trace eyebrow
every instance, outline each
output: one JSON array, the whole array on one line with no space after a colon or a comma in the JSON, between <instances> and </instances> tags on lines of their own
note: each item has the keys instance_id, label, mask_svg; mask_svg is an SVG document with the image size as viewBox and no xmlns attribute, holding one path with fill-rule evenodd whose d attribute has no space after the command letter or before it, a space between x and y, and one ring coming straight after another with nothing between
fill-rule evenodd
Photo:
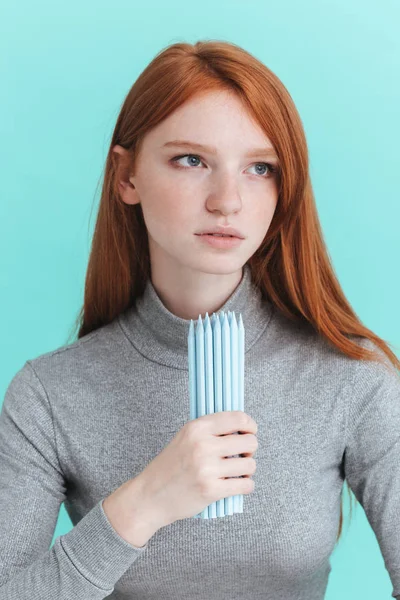
<instances>
[{"instance_id":1,"label":"eyebrow","mask_svg":"<svg viewBox=\"0 0 400 600\"><path fill-rule=\"evenodd\" d=\"M163 147L168 147L175 146L185 148L190 148L197 149L210 154L214 155L218 154L216 148L185 140L172 140L172 141L165 143ZM274 158L278 161L278 158L273 148L269 147L263 147L261 148L255 148L249 151L245 155L245 157L250 158L258 156L268 156Z\"/></svg>"}]
</instances>

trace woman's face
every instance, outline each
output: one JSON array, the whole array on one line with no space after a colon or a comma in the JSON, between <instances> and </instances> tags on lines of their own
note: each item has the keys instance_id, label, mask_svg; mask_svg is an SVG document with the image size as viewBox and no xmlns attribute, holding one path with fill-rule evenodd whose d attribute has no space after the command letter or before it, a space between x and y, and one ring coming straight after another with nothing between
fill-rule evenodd
<instances>
[{"instance_id":1,"label":"woman's face","mask_svg":"<svg viewBox=\"0 0 400 600\"><path fill-rule=\"evenodd\" d=\"M121 198L128 204L141 203L148 234L151 268L166 277L175 275L179 272L225 274L239 271L262 243L274 214L278 194L277 177L265 163L278 164L272 146L260 127L251 118L237 97L227 91L215 91L195 96L145 135L135 166L135 174L129 176L129 181L119 183ZM238 230L244 238L236 247L220 249L207 244L197 233L219 225L232 227ZM171 144L175 139L193 142L187 146ZM265 152L258 151L251 159L245 154L265 147ZM116 145L113 151L123 154L126 150ZM210 147L200 150L194 143Z\"/></svg>"}]
</instances>

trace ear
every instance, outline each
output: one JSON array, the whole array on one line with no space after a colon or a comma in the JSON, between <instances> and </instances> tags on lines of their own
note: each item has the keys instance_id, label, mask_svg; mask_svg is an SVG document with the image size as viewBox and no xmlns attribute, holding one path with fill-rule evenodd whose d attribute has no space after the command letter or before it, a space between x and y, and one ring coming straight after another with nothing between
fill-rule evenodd
<instances>
[{"instance_id":1,"label":"ear","mask_svg":"<svg viewBox=\"0 0 400 600\"><path fill-rule=\"evenodd\" d=\"M120 197L125 204L136 204L140 203L137 191L133 183L134 177L132 171L131 157L128 150L119 145L115 145L112 149L114 154L116 165L116 183Z\"/></svg>"}]
</instances>

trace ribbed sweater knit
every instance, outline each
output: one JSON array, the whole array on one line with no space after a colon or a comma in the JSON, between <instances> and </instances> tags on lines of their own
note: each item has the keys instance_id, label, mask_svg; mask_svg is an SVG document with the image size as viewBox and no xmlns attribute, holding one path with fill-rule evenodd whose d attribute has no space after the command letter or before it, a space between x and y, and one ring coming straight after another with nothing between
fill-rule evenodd
<instances>
[{"instance_id":1,"label":"ribbed sweater knit","mask_svg":"<svg viewBox=\"0 0 400 600\"><path fill-rule=\"evenodd\" d=\"M269 302L253 284L249 267L245 265L241 282L219 310L241 312L245 331L244 410L258 423L254 492L244 495L243 512L211 519L185 518L160 528L141 549L130 544L117 533L103 510L102 501L127 480L138 475L189 420L188 335L190 322L168 311L149 280L137 302L112 321L74 342L26 361L8 384L0 415L0 600L13 600L283 600L322 600L325 595L338 531L342 489L345 477L363 508L378 541L393 587L393 597L400 594L400 385L398 375L379 363L351 359L326 342L309 324L290 321ZM50 548L62 502L73 524L71 531L57 537ZM359 338L359 344L372 350L372 342Z\"/></svg>"}]
</instances>

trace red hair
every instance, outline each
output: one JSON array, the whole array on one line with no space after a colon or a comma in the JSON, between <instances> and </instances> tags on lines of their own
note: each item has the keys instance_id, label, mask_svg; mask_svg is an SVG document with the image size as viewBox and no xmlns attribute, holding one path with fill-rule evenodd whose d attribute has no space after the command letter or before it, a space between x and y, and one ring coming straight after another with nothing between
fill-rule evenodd
<instances>
[{"instance_id":1,"label":"red hair","mask_svg":"<svg viewBox=\"0 0 400 600\"><path fill-rule=\"evenodd\" d=\"M248 261L254 283L285 317L293 321L306 321L335 348L350 358L382 361L382 355L357 344L352 335L371 342L400 370L400 362L387 343L362 324L347 300L335 275L323 238L310 179L308 151L302 123L290 94L277 76L255 57L235 44L219 41L199 41L194 44L176 43L159 52L136 80L126 97L116 123L106 161L103 186L85 282L84 303L75 324L78 339L111 321L135 302L142 293L150 272L147 231L140 204L128 205L121 200L118 190L120 164L112 149L118 144L127 150L127 163L134 173L135 160L145 134L195 95L217 90L227 90L237 95L271 141L280 162L278 175L279 191L277 206L268 231L260 247ZM343 513L341 509L337 542L342 532Z\"/></svg>"}]
</instances>

